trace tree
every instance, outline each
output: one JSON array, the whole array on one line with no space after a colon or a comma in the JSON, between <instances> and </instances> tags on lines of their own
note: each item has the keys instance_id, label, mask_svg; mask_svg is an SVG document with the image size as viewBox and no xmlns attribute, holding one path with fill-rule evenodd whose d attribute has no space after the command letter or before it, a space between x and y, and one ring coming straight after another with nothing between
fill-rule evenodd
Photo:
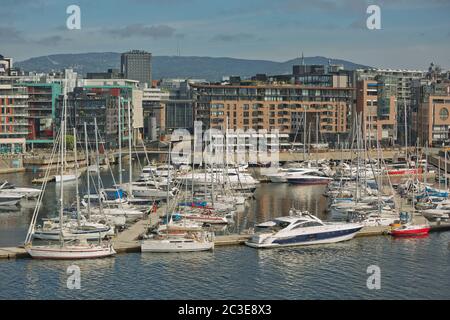
<instances>
[{"instance_id":1,"label":"tree","mask_svg":"<svg viewBox=\"0 0 450 320\"><path fill-rule=\"evenodd\" d=\"M75 140L73 135L66 135L65 144L66 142L66 149L69 150L73 150L74 148L74 142Z\"/></svg>"}]
</instances>

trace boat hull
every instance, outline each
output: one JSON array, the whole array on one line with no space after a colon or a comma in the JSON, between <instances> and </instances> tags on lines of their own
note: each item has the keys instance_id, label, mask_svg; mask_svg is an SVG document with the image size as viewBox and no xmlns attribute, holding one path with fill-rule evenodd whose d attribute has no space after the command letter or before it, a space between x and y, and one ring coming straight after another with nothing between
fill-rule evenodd
<instances>
[{"instance_id":1,"label":"boat hull","mask_svg":"<svg viewBox=\"0 0 450 320\"><path fill-rule=\"evenodd\" d=\"M185 215L184 218L190 220L202 223L213 224L228 224L228 222L226 218L222 217L214 217L203 215Z\"/></svg>"},{"instance_id":2,"label":"boat hull","mask_svg":"<svg viewBox=\"0 0 450 320\"><path fill-rule=\"evenodd\" d=\"M412 169L408 169L404 168L406 169L391 169L387 171L388 175L408 175L421 174L422 172L422 168Z\"/></svg>"},{"instance_id":3,"label":"boat hull","mask_svg":"<svg viewBox=\"0 0 450 320\"><path fill-rule=\"evenodd\" d=\"M341 230L331 231L319 233L309 234L303 234L286 238L276 238L271 242L264 243L260 243L249 241L245 242L246 245L255 248L273 248L277 247L298 246L335 243L350 240L355 236L358 231L362 229L362 225L354 228Z\"/></svg>"},{"instance_id":4,"label":"boat hull","mask_svg":"<svg viewBox=\"0 0 450 320\"><path fill-rule=\"evenodd\" d=\"M110 229L106 229L99 231L84 231L69 233L64 233L64 239L69 240L85 239L86 240L97 240L100 238L102 239L109 235L114 235L114 232ZM60 241L60 234L58 229L54 231L36 231L32 234L34 239L43 240L47 240Z\"/></svg>"},{"instance_id":5,"label":"boat hull","mask_svg":"<svg viewBox=\"0 0 450 320\"><path fill-rule=\"evenodd\" d=\"M267 176L273 184L274 183L285 183L287 182L286 175L282 174L284 175L267 175Z\"/></svg>"},{"instance_id":6,"label":"boat hull","mask_svg":"<svg viewBox=\"0 0 450 320\"><path fill-rule=\"evenodd\" d=\"M426 235L429 233L430 229L430 227L423 227L425 228L420 228L408 230L392 230L390 234L395 237L401 237L420 236Z\"/></svg>"},{"instance_id":7,"label":"boat hull","mask_svg":"<svg viewBox=\"0 0 450 320\"><path fill-rule=\"evenodd\" d=\"M55 175L55 182L58 183L63 182L74 181L78 179L79 177L78 175L78 177L75 175L63 175L61 178L61 175Z\"/></svg>"},{"instance_id":8,"label":"boat hull","mask_svg":"<svg viewBox=\"0 0 450 320\"><path fill-rule=\"evenodd\" d=\"M293 178L289 178L288 177L287 182L291 184L304 185L325 185L332 181L332 179L311 179Z\"/></svg>"},{"instance_id":9,"label":"boat hull","mask_svg":"<svg viewBox=\"0 0 450 320\"><path fill-rule=\"evenodd\" d=\"M22 200L20 199L1 199L0 202L0 207L3 206L14 206L18 205L18 203Z\"/></svg>"},{"instance_id":10,"label":"boat hull","mask_svg":"<svg viewBox=\"0 0 450 320\"><path fill-rule=\"evenodd\" d=\"M178 242L180 243L163 240L144 240L141 244L141 252L164 253L190 252L208 251L214 248L214 242Z\"/></svg>"},{"instance_id":11,"label":"boat hull","mask_svg":"<svg viewBox=\"0 0 450 320\"><path fill-rule=\"evenodd\" d=\"M112 246L105 247L95 246L86 247L64 246L63 247L57 246L52 247L46 246L33 246L26 248L27 253L34 259L66 260L85 259L103 258L115 255L116 253Z\"/></svg>"}]
</instances>

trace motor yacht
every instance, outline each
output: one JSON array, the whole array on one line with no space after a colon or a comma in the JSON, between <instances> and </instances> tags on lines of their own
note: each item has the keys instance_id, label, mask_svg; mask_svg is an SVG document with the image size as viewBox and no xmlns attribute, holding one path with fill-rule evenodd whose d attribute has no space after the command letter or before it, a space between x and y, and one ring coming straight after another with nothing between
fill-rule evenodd
<instances>
[{"instance_id":1,"label":"motor yacht","mask_svg":"<svg viewBox=\"0 0 450 320\"><path fill-rule=\"evenodd\" d=\"M333 243L352 239L359 230L363 227L361 224L349 223L334 223L324 222L308 212L303 212L295 210L291 210L289 216L282 217L257 225L257 228L264 230L261 232L257 232L250 240L245 243L248 246L256 248L268 248L288 246L296 246L318 244Z\"/></svg>"}]
</instances>

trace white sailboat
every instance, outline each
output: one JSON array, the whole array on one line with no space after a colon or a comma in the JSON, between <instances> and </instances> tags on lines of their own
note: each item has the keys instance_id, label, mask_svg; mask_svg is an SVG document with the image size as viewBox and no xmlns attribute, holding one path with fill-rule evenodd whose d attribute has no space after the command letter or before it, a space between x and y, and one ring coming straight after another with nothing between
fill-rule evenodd
<instances>
[{"instance_id":1,"label":"white sailboat","mask_svg":"<svg viewBox=\"0 0 450 320\"><path fill-rule=\"evenodd\" d=\"M35 198L38 196L41 191L40 189L24 187L17 187L7 181L4 181L0 186L0 194L15 194L23 197L30 198Z\"/></svg>"},{"instance_id":2,"label":"white sailboat","mask_svg":"<svg viewBox=\"0 0 450 320\"><path fill-rule=\"evenodd\" d=\"M55 175L55 182L58 183L64 182L73 181L77 180L81 175L81 173L77 173L79 174L69 174Z\"/></svg>"},{"instance_id":3,"label":"white sailboat","mask_svg":"<svg viewBox=\"0 0 450 320\"><path fill-rule=\"evenodd\" d=\"M0 206L13 206L18 205L21 200L24 196L20 194L3 192L1 193L0 194Z\"/></svg>"},{"instance_id":4,"label":"white sailboat","mask_svg":"<svg viewBox=\"0 0 450 320\"><path fill-rule=\"evenodd\" d=\"M199 232L197 233L190 233L179 235L166 235L156 236L153 238L148 240L144 240L141 245L141 252L166 253L172 253L191 252L206 251L214 249L214 243L208 233L204 232Z\"/></svg>"},{"instance_id":5,"label":"white sailboat","mask_svg":"<svg viewBox=\"0 0 450 320\"><path fill-rule=\"evenodd\" d=\"M195 232L191 232L171 234L170 233L153 235L151 238L143 240L141 243L141 252L165 253L188 252L206 251L214 249L213 233L202 231L197 231ZM169 188L167 188L167 196L166 217L169 217L169 194L171 170L169 170L168 174ZM169 155L168 164L170 165L171 146L169 143ZM172 214L169 221L172 221Z\"/></svg>"},{"instance_id":6,"label":"white sailboat","mask_svg":"<svg viewBox=\"0 0 450 320\"><path fill-rule=\"evenodd\" d=\"M33 245L32 240L33 234L35 230L38 215L42 203L46 182L42 185L42 191L39 196L25 241L25 249L32 258L39 259L86 259L99 258L111 256L116 253L110 242L100 242L97 244L89 244L86 240L66 241L64 231L64 179L60 186L59 230L59 243L54 245ZM61 176L64 176L65 163L64 158L65 153L66 111L67 96L66 91L67 86L65 84L63 110L64 117L61 123L60 137L60 141L59 145L61 161ZM52 161L57 149L57 145L55 143L52 154ZM51 160L46 172L46 177L48 177L50 165L52 162Z\"/></svg>"}]
</instances>

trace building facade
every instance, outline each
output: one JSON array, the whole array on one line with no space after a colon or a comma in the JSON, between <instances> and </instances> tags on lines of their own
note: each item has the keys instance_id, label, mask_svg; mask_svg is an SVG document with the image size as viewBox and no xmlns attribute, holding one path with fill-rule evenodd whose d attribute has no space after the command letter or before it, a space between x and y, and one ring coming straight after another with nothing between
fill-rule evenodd
<instances>
[{"instance_id":1,"label":"building facade","mask_svg":"<svg viewBox=\"0 0 450 320\"><path fill-rule=\"evenodd\" d=\"M0 76L0 153L22 153L26 151L26 138L28 135L28 96L27 88L18 84L10 77L6 77Z\"/></svg>"},{"instance_id":2,"label":"building facade","mask_svg":"<svg viewBox=\"0 0 450 320\"><path fill-rule=\"evenodd\" d=\"M413 113L415 135L419 144L423 146L428 145L436 147L439 147L443 145L450 145L450 81L446 80L441 82L435 82L424 84L420 84L417 88L419 93L419 97L417 100L417 111Z\"/></svg>"},{"instance_id":3,"label":"building facade","mask_svg":"<svg viewBox=\"0 0 450 320\"><path fill-rule=\"evenodd\" d=\"M134 50L122 54L121 59L121 71L123 75L126 79L137 80L143 86L148 85L146 86L151 87L152 83L152 77L151 73L152 71L151 62L152 58L152 54L145 51Z\"/></svg>"},{"instance_id":4,"label":"building facade","mask_svg":"<svg viewBox=\"0 0 450 320\"><path fill-rule=\"evenodd\" d=\"M23 85L27 88L27 92L29 97L28 102L28 118L29 132L27 138L27 144L31 145L32 147L47 146L54 143L55 130L56 108L57 99L62 92L61 84L55 83L24 83Z\"/></svg>"},{"instance_id":5,"label":"building facade","mask_svg":"<svg viewBox=\"0 0 450 320\"><path fill-rule=\"evenodd\" d=\"M336 142L338 133L343 139L349 132L349 120L351 119L354 99L354 87L321 87L267 83L263 84L258 83L253 85L212 85L196 84L192 85L192 89L195 112L194 116L196 120L202 121L206 128L230 129L279 130L280 133L289 134L292 138L301 136L302 132L307 131L309 138L315 130L321 142ZM301 114L306 120L303 124L304 130L300 130ZM306 141L308 137L299 137Z\"/></svg>"},{"instance_id":6,"label":"building facade","mask_svg":"<svg viewBox=\"0 0 450 320\"><path fill-rule=\"evenodd\" d=\"M361 117L363 137L368 141L370 146L376 146L378 141L383 145L392 145L396 142L397 128L397 111L395 86L392 86L388 83L382 81L368 80L361 80L357 82L356 107L356 113Z\"/></svg>"},{"instance_id":7,"label":"building facade","mask_svg":"<svg viewBox=\"0 0 450 320\"><path fill-rule=\"evenodd\" d=\"M392 87L394 87L397 103L397 132L396 143L403 146L407 141L409 146L412 140L413 142L413 133L412 129L413 125L412 115L413 107L413 81L424 78L426 72L418 70L405 70L383 69L356 69L357 80L374 80L388 84ZM404 137L406 133L408 137Z\"/></svg>"},{"instance_id":8,"label":"building facade","mask_svg":"<svg viewBox=\"0 0 450 320\"><path fill-rule=\"evenodd\" d=\"M128 87L78 87L72 92L68 93L67 98L66 111L68 134L72 134L71 129L75 127L78 136L84 136L84 122L87 127L88 141L90 144L95 143L95 120L97 123L98 133L102 146L108 149L119 147L119 109L120 111L120 121L122 133L122 145L126 144L129 138L128 121L128 102L132 100L132 89ZM60 128L61 121L64 115L63 110L63 96L58 97L57 120L57 129Z\"/></svg>"},{"instance_id":9,"label":"building facade","mask_svg":"<svg viewBox=\"0 0 450 320\"><path fill-rule=\"evenodd\" d=\"M143 91L143 105L144 139L149 141L153 141L160 140L161 136L165 134L165 123L166 103L169 99L169 91L158 88L144 88Z\"/></svg>"}]
</instances>

